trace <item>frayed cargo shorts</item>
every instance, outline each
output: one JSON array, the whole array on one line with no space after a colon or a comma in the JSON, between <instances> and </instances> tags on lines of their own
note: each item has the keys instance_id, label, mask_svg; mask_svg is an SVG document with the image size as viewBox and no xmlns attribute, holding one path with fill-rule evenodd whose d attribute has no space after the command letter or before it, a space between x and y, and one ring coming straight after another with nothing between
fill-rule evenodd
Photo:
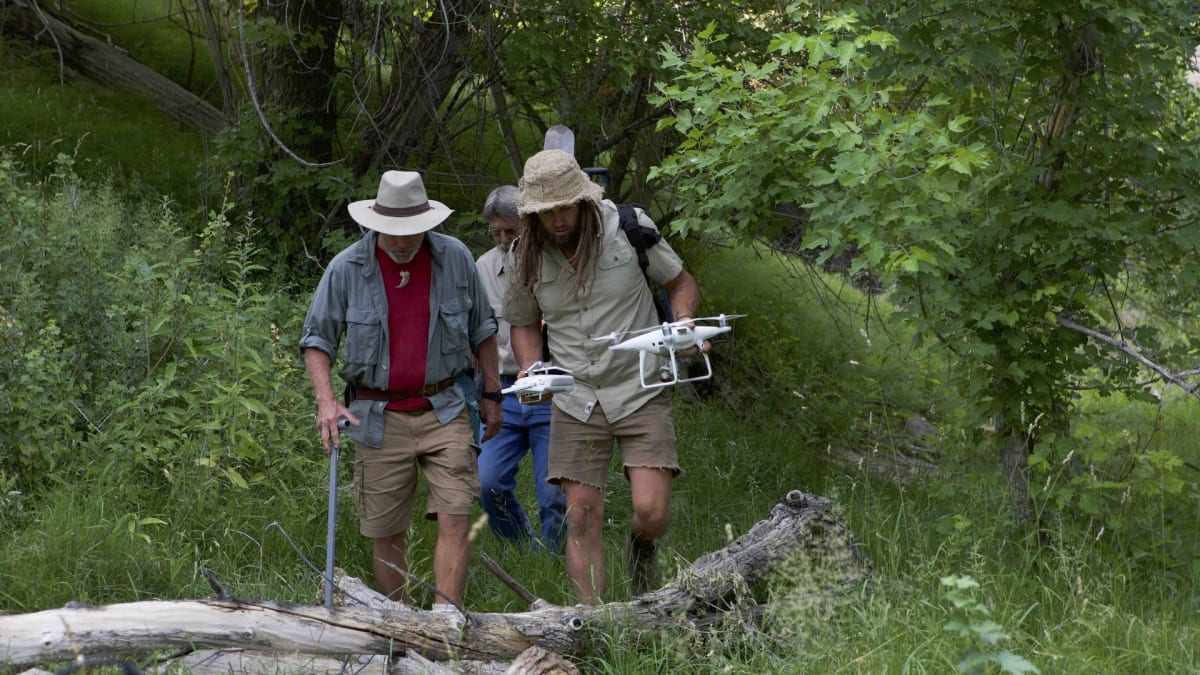
<instances>
[{"instance_id":1,"label":"frayed cargo shorts","mask_svg":"<svg viewBox=\"0 0 1200 675\"><path fill-rule=\"evenodd\" d=\"M354 464L354 486L361 534L373 538L389 537L408 530L417 489L418 468L428 484L426 519L436 519L438 512L453 515L470 515L480 492L477 464L479 450L466 410L446 425L440 424L432 409L418 413L384 411L384 438L379 449L356 444Z\"/></svg>"},{"instance_id":2,"label":"frayed cargo shorts","mask_svg":"<svg viewBox=\"0 0 1200 675\"><path fill-rule=\"evenodd\" d=\"M652 468L669 470L674 477L681 473L677 456L671 397L669 392L664 392L652 399L635 412L616 422L609 421L598 403L585 423L554 407L551 422L548 482L558 484L564 481L576 482L600 488L604 488L614 451L614 440L619 445L626 479L630 468Z\"/></svg>"}]
</instances>

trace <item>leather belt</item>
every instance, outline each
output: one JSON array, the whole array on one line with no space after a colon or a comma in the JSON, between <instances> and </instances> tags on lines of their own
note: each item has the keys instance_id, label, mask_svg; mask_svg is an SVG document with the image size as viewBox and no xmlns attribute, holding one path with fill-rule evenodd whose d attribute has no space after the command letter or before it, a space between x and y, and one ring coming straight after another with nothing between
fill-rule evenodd
<instances>
[{"instance_id":1,"label":"leather belt","mask_svg":"<svg viewBox=\"0 0 1200 675\"><path fill-rule=\"evenodd\" d=\"M428 384L419 389L403 391L395 390L383 390L360 387L354 387L354 395L356 399L382 401L395 401L418 397L427 397L435 395L453 385L455 380L451 377L433 384Z\"/></svg>"}]
</instances>

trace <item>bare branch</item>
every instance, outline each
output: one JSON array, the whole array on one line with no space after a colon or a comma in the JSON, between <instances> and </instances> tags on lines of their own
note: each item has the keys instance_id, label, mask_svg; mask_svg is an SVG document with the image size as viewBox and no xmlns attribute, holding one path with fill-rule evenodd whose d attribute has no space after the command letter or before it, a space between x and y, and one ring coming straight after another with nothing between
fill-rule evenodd
<instances>
[{"instance_id":1,"label":"bare branch","mask_svg":"<svg viewBox=\"0 0 1200 675\"><path fill-rule=\"evenodd\" d=\"M1200 401L1200 394L1195 386L1192 386L1182 378L1197 374L1200 370L1183 371L1179 373L1174 373L1147 358L1126 342L1114 339L1096 330L1081 325L1060 314L1055 316L1058 325L1081 333L1106 344L1129 356L1145 367L1157 373L1167 381L1178 386L1194 398Z\"/></svg>"}]
</instances>

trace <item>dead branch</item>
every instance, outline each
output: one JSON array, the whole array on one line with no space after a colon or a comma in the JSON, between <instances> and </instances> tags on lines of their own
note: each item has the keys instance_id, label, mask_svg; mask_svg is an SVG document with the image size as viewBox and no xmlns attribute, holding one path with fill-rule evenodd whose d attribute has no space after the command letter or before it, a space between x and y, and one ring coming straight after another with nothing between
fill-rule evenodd
<instances>
[{"instance_id":1,"label":"dead branch","mask_svg":"<svg viewBox=\"0 0 1200 675\"><path fill-rule=\"evenodd\" d=\"M536 602L530 611L514 613L439 612L416 610L400 604L333 607L298 605L281 602L221 599L145 601L94 607L75 605L23 615L0 616L0 661L16 668L64 661L83 656L117 656L180 648L217 649L235 648L305 655L416 655L437 661L492 662L516 659L534 645L558 655L578 655L593 650L607 630L618 625L631 639L647 632L697 631L720 623L721 616L767 599L743 597L752 583L771 576L784 561L802 558L821 561L827 573L818 592L835 594L865 578L869 564L845 528L828 499L793 490L762 521L724 548L702 556L660 589L625 602L567 607ZM371 592L354 589L354 598ZM348 594L347 579L338 585Z\"/></svg>"}]
</instances>

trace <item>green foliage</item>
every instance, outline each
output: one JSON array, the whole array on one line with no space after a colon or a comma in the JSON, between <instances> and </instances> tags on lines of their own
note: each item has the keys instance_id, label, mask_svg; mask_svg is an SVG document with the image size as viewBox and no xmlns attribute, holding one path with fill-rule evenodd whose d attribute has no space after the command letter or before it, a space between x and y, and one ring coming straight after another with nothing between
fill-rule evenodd
<instances>
[{"instance_id":1,"label":"green foliage","mask_svg":"<svg viewBox=\"0 0 1200 675\"><path fill-rule=\"evenodd\" d=\"M1151 2L1056 6L935 3L884 16L841 6L829 12L821 1L792 3L790 26L777 32L767 53L754 60L728 60L714 53L724 35L700 36L686 53L664 48L662 56L675 78L660 87L659 103L675 106L675 115L661 124L685 136L678 150L654 174L679 189L693 206L675 225L683 231L707 233L729 230L739 238L773 240L799 227L804 248L821 251L820 260L849 251L857 253L851 272L866 268L879 273L918 340L936 341L950 353L954 383L979 420L998 422L996 441L1041 452L1032 468L1054 467L1075 448L1067 428L1076 406L1072 388L1095 385L1104 393L1136 385L1134 361L1066 326L1065 320L1126 330L1129 282L1194 287L1199 232L1195 225L1200 158L1195 138L1197 93L1184 83L1183 68L1194 44L1177 38L1195 23L1193 14ZM1136 347L1175 371L1194 368L1195 338L1139 330ZM771 216L778 209L802 214L791 220Z\"/></svg>"},{"instance_id":2,"label":"green foliage","mask_svg":"<svg viewBox=\"0 0 1200 675\"><path fill-rule=\"evenodd\" d=\"M103 319L103 313L94 313L113 285L105 282L110 240L104 232L85 232L81 225L100 213L111 214L112 204L83 198L70 180L71 160L63 156L44 196L29 186L24 169L7 154L0 155L0 209L11 236L4 237L0 259L0 346L15 357L0 363L0 377L6 384L0 397L0 445L11 450L0 458L0 475L16 476L18 488L26 488L47 478L49 472L79 455L82 446L76 423L86 416L78 406L94 388L103 387L104 377L90 366L89 357L100 360L114 357L114 345L92 331L92 326Z\"/></svg>"},{"instance_id":3,"label":"green foliage","mask_svg":"<svg viewBox=\"0 0 1200 675\"><path fill-rule=\"evenodd\" d=\"M213 214L203 236L193 245L165 205L127 208L106 187L91 188L70 173L69 161L49 184L35 190L17 182L11 161L6 161L8 215L23 238L10 238L4 243L4 346L22 357L5 363L6 386L0 425L0 439L20 452L7 458L2 471L19 476L21 489L36 490L54 475L61 479L116 464L153 479L194 463L244 489L308 467L289 451L304 428L296 402L302 399L304 379L288 337L295 334L303 308L285 295L264 293L262 251L254 227L234 228L221 211Z\"/></svg>"},{"instance_id":4,"label":"green foliage","mask_svg":"<svg viewBox=\"0 0 1200 675\"><path fill-rule=\"evenodd\" d=\"M995 652L998 643L1007 638L1002 626L992 621L990 609L974 596L980 584L970 577L947 576L940 580L945 590L944 598L951 606L948 612L950 617L944 629L955 634L968 644L963 658L955 665L960 672L972 674L990 672L993 665L1001 672L1019 675L1026 673L1040 673L1038 669L1026 659L1005 650Z\"/></svg>"},{"instance_id":5,"label":"green foliage","mask_svg":"<svg viewBox=\"0 0 1200 675\"><path fill-rule=\"evenodd\" d=\"M254 114L248 110L237 124L219 134L214 143L215 151L211 165L215 174L226 176L228 206L249 209L260 226L263 248L274 252L279 260L300 260L307 250L317 250L327 217L333 216L336 223L343 214L330 212L334 205L373 194L377 186L377 176L363 181L354 180L346 163L317 167L305 166L291 158L279 157L282 152ZM271 113L270 118L271 132L293 140L307 133L310 124L300 119Z\"/></svg>"},{"instance_id":6,"label":"green foliage","mask_svg":"<svg viewBox=\"0 0 1200 675\"><path fill-rule=\"evenodd\" d=\"M1118 397L1088 396L1081 402L1081 413L1070 437L1054 445L1069 450L1062 459L1040 452L1030 456L1031 466L1046 479L1037 486L1036 501L1045 519L1078 520L1077 527L1090 536L1106 539L1115 537L1130 565L1168 585L1178 585L1198 571L1198 552L1193 525L1200 510L1200 493L1196 488L1199 477L1196 449L1178 439L1193 438L1200 428L1188 411L1193 404L1177 394L1150 403Z\"/></svg>"}]
</instances>

